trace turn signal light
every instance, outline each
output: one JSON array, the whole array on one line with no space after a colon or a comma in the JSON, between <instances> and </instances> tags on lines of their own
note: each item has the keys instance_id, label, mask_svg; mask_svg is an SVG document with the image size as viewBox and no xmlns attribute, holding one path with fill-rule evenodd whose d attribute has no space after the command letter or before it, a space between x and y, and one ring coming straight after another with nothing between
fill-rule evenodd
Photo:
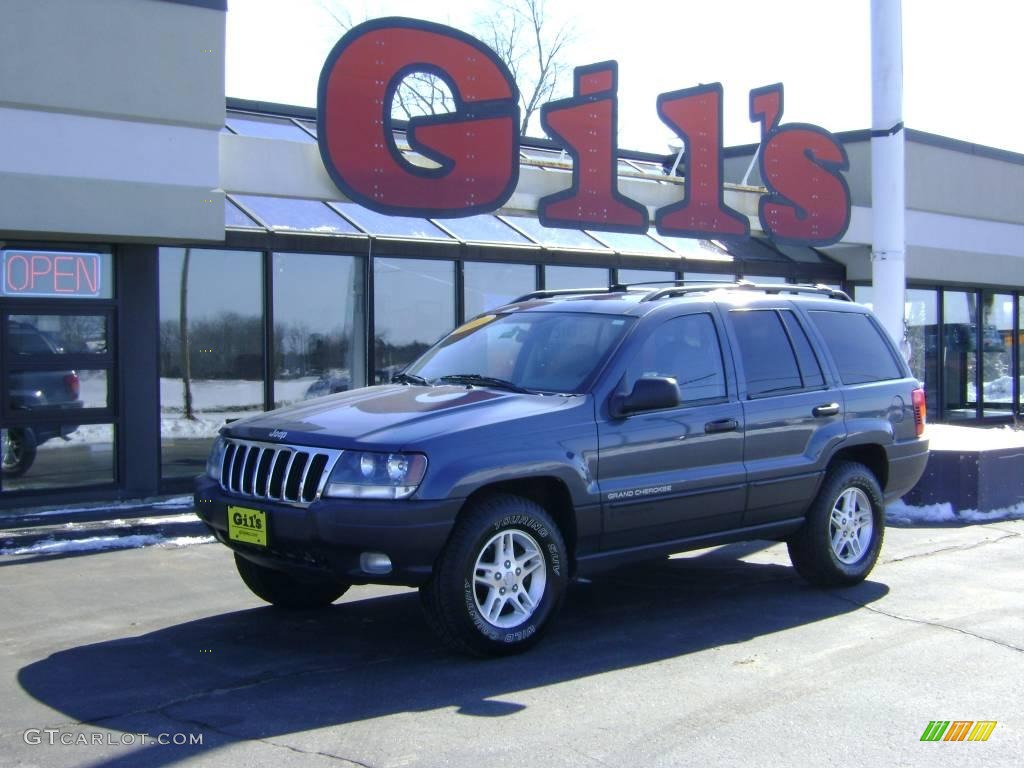
<instances>
[{"instance_id":1,"label":"turn signal light","mask_svg":"<svg viewBox=\"0 0 1024 768\"><path fill-rule=\"evenodd\" d=\"M917 388L912 391L912 402L916 432L916 436L921 436L925 429L927 405L926 404L925 392L923 388Z\"/></svg>"}]
</instances>

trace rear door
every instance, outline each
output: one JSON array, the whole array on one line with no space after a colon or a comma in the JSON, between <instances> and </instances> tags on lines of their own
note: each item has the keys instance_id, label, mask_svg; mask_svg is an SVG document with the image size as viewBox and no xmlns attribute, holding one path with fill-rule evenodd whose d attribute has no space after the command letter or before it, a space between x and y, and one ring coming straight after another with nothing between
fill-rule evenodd
<instances>
[{"instance_id":1,"label":"rear door","mask_svg":"<svg viewBox=\"0 0 1024 768\"><path fill-rule=\"evenodd\" d=\"M731 366L722 353L720 319L710 310L677 315L654 325L629 353L618 391L628 393L637 379L652 376L675 377L680 390L680 407L613 418L606 405L598 417L600 486L604 519L603 549L614 549L684 538L739 526L745 501L745 475L742 458L743 414L737 398Z\"/></svg>"},{"instance_id":2,"label":"rear door","mask_svg":"<svg viewBox=\"0 0 1024 768\"><path fill-rule=\"evenodd\" d=\"M748 485L747 509L744 526L760 525L802 516L816 492L827 456L846 435L842 392L815 352L800 318L790 305L781 303L775 307L733 308L726 312L735 350L741 400L746 427L744 456Z\"/></svg>"}]
</instances>

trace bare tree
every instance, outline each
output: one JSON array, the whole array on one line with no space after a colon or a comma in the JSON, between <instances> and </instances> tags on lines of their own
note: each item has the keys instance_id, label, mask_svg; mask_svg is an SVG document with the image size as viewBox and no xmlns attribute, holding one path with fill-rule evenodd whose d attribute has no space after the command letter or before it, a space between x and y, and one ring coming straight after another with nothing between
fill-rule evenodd
<instances>
[{"instance_id":1,"label":"bare tree","mask_svg":"<svg viewBox=\"0 0 1024 768\"><path fill-rule=\"evenodd\" d=\"M570 68L564 57L575 36L575 30L571 22L556 26L550 19L547 10L547 0L492 0L492 11L478 17L475 23L477 37L491 48L509 69L520 89L521 126L520 133L525 136L542 104L556 96ZM393 113L396 117L408 119L418 115L447 113L454 110L454 99L446 83L434 74L415 72L407 76L396 92ZM337 0L320 0L321 5L344 32L355 24L350 14Z\"/></svg>"},{"instance_id":2,"label":"bare tree","mask_svg":"<svg viewBox=\"0 0 1024 768\"><path fill-rule=\"evenodd\" d=\"M556 27L548 17L546 0L494 0L495 9L493 13L479 19L477 23L481 39L495 51L508 67L520 88L521 123L520 132L525 135L542 105L556 96L570 66L565 60L565 55L575 36L575 29L570 22Z\"/></svg>"}]
</instances>

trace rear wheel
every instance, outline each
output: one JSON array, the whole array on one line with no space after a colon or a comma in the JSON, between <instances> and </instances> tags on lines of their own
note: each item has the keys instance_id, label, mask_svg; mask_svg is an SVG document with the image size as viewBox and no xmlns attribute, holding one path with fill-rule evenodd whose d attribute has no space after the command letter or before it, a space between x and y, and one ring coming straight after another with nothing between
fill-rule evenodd
<instances>
[{"instance_id":1,"label":"rear wheel","mask_svg":"<svg viewBox=\"0 0 1024 768\"><path fill-rule=\"evenodd\" d=\"M479 501L460 518L436 566L431 581L420 590L422 603L433 629L449 646L460 652L481 656L505 655L526 650L538 641L560 607L567 581L568 558L562 535L546 511L536 503L522 497L501 494Z\"/></svg>"},{"instance_id":2,"label":"rear wheel","mask_svg":"<svg viewBox=\"0 0 1024 768\"><path fill-rule=\"evenodd\" d=\"M802 577L819 586L828 587L851 585L864 580L872 569L879 555L884 535L884 500L877 479L864 465L853 462L839 462L830 469L801 529L788 540L788 548L792 562Z\"/></svg>"},{"instance_id":3,"label":"rear wheel","mask_svg":"<svg viewBox=\"0 0 1024 768\"><path fill-rule=\"evenodd\" d=\"M348 590L350 584L336 580L299 577L290 573L269 568L253 562L236 553L235 558L236 567L244 583L255 595L277 607L294 610L319 608L328 606Z\"/></svg>"},{"instance_id":4,"label":"rear wheel","mask_svg":"<svg viewBox=\"0 0 1024 768\"><path fill-rule=\"evenodd\" d=\"M2 475L6 478L14 478L23 475L32 465L36 456L37 445L34 434L31 429L18 428L0 430L0 451L2 451Z\"/></svg>"}]
</instances>

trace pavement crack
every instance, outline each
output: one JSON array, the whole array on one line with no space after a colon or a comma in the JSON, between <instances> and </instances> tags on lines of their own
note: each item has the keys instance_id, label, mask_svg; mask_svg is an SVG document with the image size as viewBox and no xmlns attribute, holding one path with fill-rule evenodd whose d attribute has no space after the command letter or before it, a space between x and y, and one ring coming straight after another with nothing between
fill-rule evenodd
<instances>
[{"instance_id":1,"label":"pavement crack","mask_svg":"<svg viewBox=\"0 0 1024 768\"><path fill-rule=\"evenodd\" d=\"M280 743L267 738L254 738L244 734L234 733L199 719L175 716L165 709L157 710L164 718L181 725L189 725L196 726L204 731L211 731L234 741L258 742L279 749L283 749L298 754L308 756L319 756L361 768L373 768L370 764L332 753L316 750L307 750L284 743Z\"/></svg>"},{"instance_id":2,"label":"pavement crack","mask_svg":"<svg viewBox=\"0 0 1024 768\"><path fill-rule=\"evenodd\" d=\"M910 554L905 556L883 560L885 564L906 562L904 561L929 557L940 554L944 554L949 552L966 551L1002 542L1008 539L1015 538L1023 535L1018 532L1012 532L994 539L987 539L971 544L946 547L926 552Z\"/></svg>"},{"instance_id":3,"label":"pavement crack","mask_svg":"<svg viewBox=\"0 0 1024 768\"><path fill-rule=\"evenodd\" d=\"M1024 648L960 628L939 622L899 615L839 594L833 591L828 591L830 595L836 599L858 606L876 614L900 621L914 624L930 626L955 632L978 640L985 641L1015 652L1024 653Z\"/></svg>"}]
</instances>

